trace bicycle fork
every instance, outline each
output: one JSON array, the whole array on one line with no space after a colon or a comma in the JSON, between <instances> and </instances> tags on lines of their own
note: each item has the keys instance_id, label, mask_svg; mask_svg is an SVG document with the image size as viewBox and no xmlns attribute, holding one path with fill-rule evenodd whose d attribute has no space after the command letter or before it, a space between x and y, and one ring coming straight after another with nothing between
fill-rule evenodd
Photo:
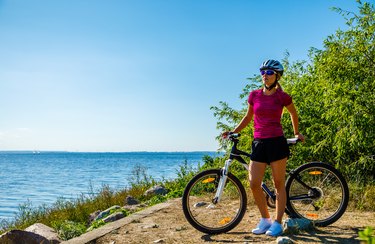
<instances>
[{"instance_id":1,"label":"bicycle fork","mask_svg":"<svg viewBox=\"0 0 375 244\"><path fill-rule=\"evenodd\" d=\"M220 178L215 196L212 200L212 203L207 207L209 208L213 208L216 204L220 202L223 191L227 180L228 175L228 171L229 167L233 161L232 159L227 159L224 166L220 171Z\"/></svg>"}]
</instances>

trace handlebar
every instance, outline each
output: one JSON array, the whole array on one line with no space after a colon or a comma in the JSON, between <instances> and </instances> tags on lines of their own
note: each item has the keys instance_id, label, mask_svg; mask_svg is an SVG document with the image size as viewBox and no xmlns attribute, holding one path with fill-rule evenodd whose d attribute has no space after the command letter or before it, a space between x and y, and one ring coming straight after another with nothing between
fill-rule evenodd
<instances>
[{"instance_id":1,"label":"handlebar","mask_svg":"<svg viewBox=\"0 0 375 244\"><path fill-rule=\"evenodd\" d=\"M227 137L225 138L223 138L229 140L233 142L238 141L238 138L242 135L239 133L229 133ZM299 143L297 142L301 142L301 140L297 138L287 138L287 144L289 145L293 145Z\"/></svg>"},{"instance_id":2,"label":"handlebar","mask_svg":"<svg viewBox=\"0 0 375 244\"><path fill-rule=\"evenodd\" d=\"M238 138L242 135L238 133L230 133L225 137L222 139L229 140L234 143L233 144L229 158L231 159L235 159L242 163L243 164L247 164L241 156L242 155L249 157L251 157L251 154L248 153L237 149L237 144L239 143L239 139ZM287 141L287 143L289 146L297 144L297 142L301 141L300 139L296 138L288 138Z\"/></svg>"},{"instance_id":3,"label":"handlebar","mask_svg":"<svg viewBox=\"0 0 375 244\"><path fill-rule=\"evenodd\" d=\"M239 133L229 133L227 137L228 138L224 138L230 140L237 139L242 135Z\"/></svg>"}]
</instances>

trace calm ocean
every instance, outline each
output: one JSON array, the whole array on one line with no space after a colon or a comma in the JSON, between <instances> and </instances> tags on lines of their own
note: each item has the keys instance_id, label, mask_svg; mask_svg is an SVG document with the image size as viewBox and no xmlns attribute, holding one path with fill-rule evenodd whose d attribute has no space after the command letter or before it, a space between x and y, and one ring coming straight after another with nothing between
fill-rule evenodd
<instances>
[{"instance_id":1,"label":"calm ocean","mask_svg":"<svg viewBox=\"0 0 375 244\"><path fill-rule=\"evenodd\" d=\"M132 177L132 173L136 167L146 168L146 174L156 179L172 179L176 177L176 173L180 166L186 161L188 165L197 166L199 162L202 162L203 155L218 156L217 152L140 152L118 153L87 153L65 152L0 152L0 220L14 218L18 211L20 205L30 201L33 207L37 207L43 204L50 204L55 203L58 198L63 197L66 199L76 199L79 195L88 193L101 189L103 185L107 185L112 189L122 189L129 186L129 181Z\"/></svg>"}]
</instances>

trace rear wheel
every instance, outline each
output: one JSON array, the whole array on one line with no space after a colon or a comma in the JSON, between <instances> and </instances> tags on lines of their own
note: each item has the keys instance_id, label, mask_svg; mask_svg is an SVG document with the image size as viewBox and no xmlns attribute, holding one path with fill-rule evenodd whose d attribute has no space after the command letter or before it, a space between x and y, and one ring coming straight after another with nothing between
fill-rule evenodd
<instances>
[{"instance_id":1,"label":"rear wheel","mask_svg":"<svg viewBox=\"0 0 375 244\"><path fill-rule=\"evenodd\" d=\"M193 227L202 232L210 234L217 234L227 232L239 224L245 214L247 202L246 192L240 181L233 175L229 172L227 179L220 201L216 203L215 196L221 175L221 170L217 169L213 169L204 171L195 176L187 185L184 192L182 200L183 210L186 218Z\"/></svg>"},{"instance_id":2,"label":"rear wheel","mask_svg":"<svg viewBox=\"0 0 375 244\"><path fill-rule=\"evenodd\" d=\"M343 214L347 208L349 197L349 190L345 180L339 171L332 166L321 162L314 162L312 163L304 164L292 172L286 183L286 189L288 197L287 207L293 217L305 218L313 221L316 226L326 226L331 224L338 220Z\"/></svg>"}]
</instances>

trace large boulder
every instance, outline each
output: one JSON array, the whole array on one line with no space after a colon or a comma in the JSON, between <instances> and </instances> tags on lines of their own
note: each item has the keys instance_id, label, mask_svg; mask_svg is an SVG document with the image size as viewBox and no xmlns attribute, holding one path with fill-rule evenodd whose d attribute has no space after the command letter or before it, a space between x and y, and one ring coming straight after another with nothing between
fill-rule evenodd
<instances>
[{"instance_id":1,"label":"large boulder","mask_svg":"<svg viewBox=\"0 0 375 244\"><path fill-rule=\"evenodd\" d=\"M0 243L9 244L41 244L39 243L48 244L56 244L61 242L55 230L41 223L37 223L28 227L24 230L12 230L7 232L0 236Z\"/></svg>"},{"instance_id":2,"label":"large boulder","mask_svg":"<svg viewBox=\"0 0 375 244\"><path fill-rule=\"evenodd\" d=\"M289 218L284 221L284 233L292 234L294 233L298 233L301 231L305 231L310 230L313 228L313 224L310 220L302 218Z\"/></svg>"},{"instance_id":3,"label":"large boulder","mask_svg":"<svg viewBox=\"0 0 375 244\"><path fill-rule=\"evenodd\" d=\"M42 236L35 233L21 230L12 230L0 235L0 243L9 244L38 244L43 243L47 244L54 243L60 243L58 242L51 242L46 238Z\"/></svg>"},{"instance_id":4,"label":"large boulder","mask_svg":"<svg viewBox=\"0 0 375 244\"><path fill-rule=\"evenodd\" d=\"M58 235L54 229L41 223L35 223L24 230L26 231L34 233L44 237L50 241L50 243L60 243L61 241L58 236Z\"/></svg>"}]
</instances>

